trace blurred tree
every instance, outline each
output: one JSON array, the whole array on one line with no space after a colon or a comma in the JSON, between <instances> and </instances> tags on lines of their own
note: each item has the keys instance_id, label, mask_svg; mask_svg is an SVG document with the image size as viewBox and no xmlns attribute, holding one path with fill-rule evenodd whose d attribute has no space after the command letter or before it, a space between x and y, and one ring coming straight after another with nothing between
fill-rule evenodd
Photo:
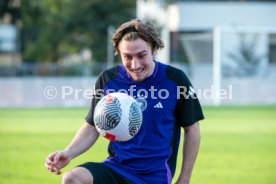
<instances>
[{"instance_id":1,"label":"blurred tree","mask_svg":"<svg viewBox=\"0 0 276 184\"><path fill-rule=\"evenodd\" d=\"M81 2L76 0L61 0L57 1L53 0L44 0L42 1L32 0L22 2L21 10L23 26L22 27L22 51L24 61L45 61L56 62L63 56L69 53L76 53L85 48L89 48L92 50L94 60L100 62L106 62L107 44L107 27L110 25L117 26L125 21L135 17L135 9L136 1L132 0L131 1L119 0L115 1L111 0L90 0Z\"/></svg>"},{"instance_id":2,"label":"blurred tree","mask_svg":"<svg viewBox=\"0 0 276 184\"><path fill-rule=\"evenodd\" d=\"M0 20L2 20L6 17L9 16L10 22L8 23L15 24L16 24L18 20L20 20L19 8L20 4L20 0L1 0L0 3Z\"/></svg>"}]
</instances>

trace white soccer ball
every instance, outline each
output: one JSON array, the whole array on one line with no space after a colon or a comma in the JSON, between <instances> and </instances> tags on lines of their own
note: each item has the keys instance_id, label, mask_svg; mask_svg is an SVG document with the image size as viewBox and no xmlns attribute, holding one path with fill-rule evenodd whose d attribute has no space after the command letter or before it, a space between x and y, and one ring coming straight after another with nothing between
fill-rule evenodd
<instances>
[{"instance_id":1,"label":"white soccer ball","mask_svg":"<svg viewBox=\"0 0 276 184\"><path fill-rule=\"evenodd\" d=\"M134 98L125 93L121 93L115 92L117 93L111 93L103 97L98 103L95 108L94 115L94 123L97 130L101 135L108 139L112 141L128 141L136 135L140 129L142 124L142 112L138 103Z\"/></svg>"}]
</instances>

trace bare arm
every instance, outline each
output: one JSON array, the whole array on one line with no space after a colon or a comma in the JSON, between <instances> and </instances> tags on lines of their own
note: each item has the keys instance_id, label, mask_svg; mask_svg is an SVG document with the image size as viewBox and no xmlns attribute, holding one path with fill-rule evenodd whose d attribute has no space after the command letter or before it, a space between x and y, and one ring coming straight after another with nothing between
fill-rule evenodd
<instances>
[{"instance_id":1,"label":"bare arm","mask_svg":"<svg viewBox=\"0 0 276 184\"><path fill-rule=\"evenodd\" d=\"M85 123L78 131L73 139L70 144L66 148L66 149L54 152L49 155L46 160L45 165L48 170L57 174L61 174L60 170L70 163L71 160L81 154L88 150L96 141L98 139L99 135L95 127L87 123Z\"/></svg>"},{"instance_id":2,"label":"bare arm","mask_svg":"<svg viewBox=\"0 0 276 184\"><path fill-rule=\"evenodd\" d=\"M198 153L200 142L200 131L199 124L198 122L188 127L185 127L184 129L185 133L183 149L183 158L181 172L179 177L176 183L179 184L189 184L192 173L193 167Z\"/></svg>"},{"instance_id":3,"label":"bare arm","mask_svg":"<svg viewBox=\"0 0 276 184\"><path fill-rule=\"evenodd\" d=\"M94 126L91 125L87 123L85 123L78 131L72 141L69 146L67 146L65 150L66 150L72 159L85 152L86 151L95 143L99 136L99 134Z\"/></svg>"}]
</instances>

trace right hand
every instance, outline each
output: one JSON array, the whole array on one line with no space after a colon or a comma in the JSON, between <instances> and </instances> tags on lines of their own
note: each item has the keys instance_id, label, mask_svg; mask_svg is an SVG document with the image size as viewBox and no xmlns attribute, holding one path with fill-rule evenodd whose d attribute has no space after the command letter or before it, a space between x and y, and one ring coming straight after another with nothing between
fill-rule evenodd
<instances>
[{"instance_id":1,"label":"right hand","mask_svg":"<svg viewBox=\"0 0 276 184\"><path fill-rule=\"evenodd\" d=\"M63 168L70 163L71 159L71 158L67 151L65 150L61 150L63 151L59 151L51 153L46 159L45 163L45 167L50 171L58 175L61 174L61 169Z\"/></svg>"}]
</instances>

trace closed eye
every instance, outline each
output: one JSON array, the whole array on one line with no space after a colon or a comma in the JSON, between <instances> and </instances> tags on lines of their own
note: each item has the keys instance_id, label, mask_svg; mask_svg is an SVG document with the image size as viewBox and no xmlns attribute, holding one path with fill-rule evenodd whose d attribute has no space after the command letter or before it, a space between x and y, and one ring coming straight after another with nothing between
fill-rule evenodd
<instances>
[{"instance_id":1,"label":"closed eye","mask_svg":"<svg viewBox=\"0 0 276 184\"><path fill-rule=\"evenodd\" d=\"M130 55L124 55L124 58L127 60L132 60L132 56Z\"/></svg>"},{"instance_id":2,"label":"closed eye","mask_svg":"<svg viewBox=\"0 0 276 184\"><path fill-rule=\"evenodd\" d=\"M144 59L146 56L146 54L141 54L139 55L138 56L139 59Z\"/></svg>"}]
</instances>

